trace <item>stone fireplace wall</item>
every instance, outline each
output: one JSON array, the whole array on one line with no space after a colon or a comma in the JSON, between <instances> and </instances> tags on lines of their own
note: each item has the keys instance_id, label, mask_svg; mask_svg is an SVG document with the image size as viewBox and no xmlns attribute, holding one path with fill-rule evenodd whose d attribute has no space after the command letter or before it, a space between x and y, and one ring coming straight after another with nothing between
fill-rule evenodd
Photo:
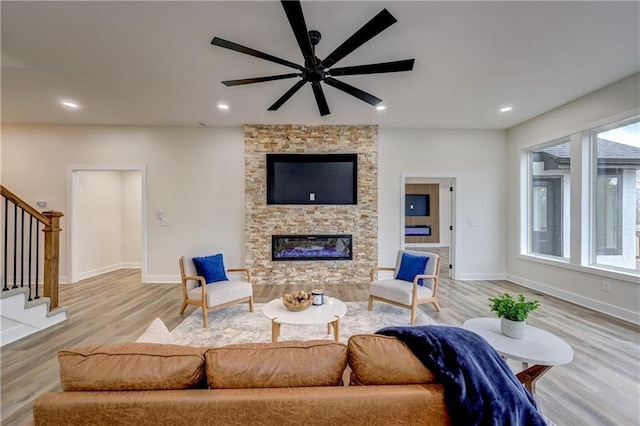
<instances>
[{"instance_id":1,"label":"stone fireplace wall","mask_svg":"<svg viewBox=\"0 0 640 426\"><path fill-rule=\"evenodd\" d=\"M310 290L316 284L366 283L369 279L369 273L378 261L377 244L378 218L377 179L378 149L377 145L378 127L374 125L345 126L267 125L246 125L244 129L245 151L245 264L251 269L254 284L295 284ZM266 153L358 153L358 199L356 205L266 205ZM271 236L275 234L353 234L353 260L317 261L271 261Z\"/></svg>"}]
</instances>

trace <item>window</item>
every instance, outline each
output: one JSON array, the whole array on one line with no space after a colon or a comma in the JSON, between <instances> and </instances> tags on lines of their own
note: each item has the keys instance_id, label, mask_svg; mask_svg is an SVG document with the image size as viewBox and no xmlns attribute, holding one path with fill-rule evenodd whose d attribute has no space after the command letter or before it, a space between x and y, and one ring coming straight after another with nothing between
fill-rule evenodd
<instances>
[{"instance_id":1,"label":"window","mask_svg":"<svg viewBox=\"0 0 640 426\"><path fill-rule=\"evenodd\" d=\"M522 174L528 187L523 187L521 205L522 235L521 254L538 258L542 262L564 261L574 267L596 269L640 276L640 117L636 116L593 129L584 130L560 139L530 148L522 152ZM570 227L572 218L579 226L571 232ZM571 176L571 164L578 165ZM571 183L571 178L578 180Z\"/></svg>"},{"instance_id":2,"label":"window","mask_svg":"<svg viewBox=\"0 0 640 426\"><path fill-rule=\"evenodd\" d=\"M640 124L637 120L621 123L591 131L591 143L594 149L593 173L594 181L592 192L594 219L593 227L594 239L591 254L591 263L625 269L638 270L639 258L638 247L640 219Z\"/></svg>"},{"instance_id":3,"label":"window","mask_svg":"<svg viewBox=\"0 0 640 426\"><path fill-rule=\"evenodd\" d=\"M530 183L531 191L530 204L529 253L538 254L561 257L569 257L569 199L570 177L570 161L571 153L569 140L565 139L533 150L529 153L530 163Z\"/></svg>"}]
</instances>

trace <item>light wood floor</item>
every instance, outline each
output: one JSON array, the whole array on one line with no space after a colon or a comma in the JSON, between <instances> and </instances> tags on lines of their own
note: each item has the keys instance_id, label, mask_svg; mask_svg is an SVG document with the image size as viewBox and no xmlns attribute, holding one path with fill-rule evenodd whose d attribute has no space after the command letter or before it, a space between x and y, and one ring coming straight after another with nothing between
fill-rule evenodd
<instances>
[{"instance_id":1,"label":"light wood floor","mask_svg":"<svg viewBox=\"0 0 640 426\"><path fill-rule=\"evenodd\" d=\"M640 328L635 326L548 296L540 295L506 281L453 281L442 278L439 291L442 312L436 313L431 304L421 308L441 324L460 325L467 319L491 315L488 308L488 298L502 292L520 293L538 298L543 306L529 316L528 323L555 333L563 338L574 348L575 356L573 363L552 368L538 383L536 397L546 415L559 425L613 425L636 426L640 424ZM5 346L1 352L1 425L22 425L32 420L31 410L33 400L42 393L60 389L56 354L59 349L75 346L108 342L134 341L154 318L160 317L171 330L184 318L178 314L181 298L180 284L141 284L139 270L121 270L71 285L61 285L60 304L69 308L69 321ZM327 294L348 301L365 301L368 296L366 284L354 285L328 285L323 287ZM262 286L255 289L256 302L266 302L292 289L285 286ZM185 315L191 314L196 307L188 307Z\"/></svg>"}]
</instances>

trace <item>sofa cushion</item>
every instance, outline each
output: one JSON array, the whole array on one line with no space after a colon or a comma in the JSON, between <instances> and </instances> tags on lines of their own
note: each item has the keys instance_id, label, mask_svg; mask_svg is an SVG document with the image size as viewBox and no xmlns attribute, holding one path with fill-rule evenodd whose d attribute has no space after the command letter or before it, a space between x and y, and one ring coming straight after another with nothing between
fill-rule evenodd
<instances>
[{"instance_id":1,"label":"sofa cushion","mask_svg":"<svg viewBox=\"0 0 640 426\"><path fill-rule=\"evenodd\" d=\"M270 343L237 344L207 350L205 354L206 364L206 371L209 387L213 389L235 389L322 386L337 386L341 384L342 375L347 363L347 348L344 344L331 341L293 341Z\"/></svg>"},{"instance_id":2,"label":"sofa cushion","mask_svg":"<svg viewBox=\"0 0 640 426\"><path fill-rule=\"evenodd\" d=\"M74 348L57 352L60 366L60 381L64 391L102 391L175 390L204 387L204 352L206 348L162 344L142 343L115 343Z\"/></svg>"},{"instance_id":3,"label":"sofa cushion","mask_svg":"<svg viewBox=\"0 0 640 426\"><path fill-rule=\"evenodd\" d=\"M358 385L394 385L434 383L438 381L433 373L423 364L403 342L394 337L370 334L361 334L351 336L348 341L348 362L352 372L351 384Z\"/></svg>"},{"instance_id":4,"label":"sofa cushion","mask_svg":"<svg viewBox=\"0 0 640 426\"><path fill-rule=\"evenodd\" d=\"M160 318L156 318L156 319L152 321L143 334L136 339L136 343L148 343L169 344L173 344L174 340L172 336L164 323Z\"/></svg>"}]
</instances>

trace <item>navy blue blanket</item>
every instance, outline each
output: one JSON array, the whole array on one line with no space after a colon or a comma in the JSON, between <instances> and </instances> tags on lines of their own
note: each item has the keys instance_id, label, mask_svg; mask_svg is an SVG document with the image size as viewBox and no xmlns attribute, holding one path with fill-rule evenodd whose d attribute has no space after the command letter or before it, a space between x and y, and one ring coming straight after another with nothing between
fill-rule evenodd
<instances>
[{"instance_id":1,"label":"navy blue blanket","mask_svg":"<svg viewBox=\"0 0 640 426\"><path fill-rule=\"evenodd\" d=\"M531 395L518 380L507 364L485 339L475 333L458 327L432 326L396 326L383 328L375 333L390 336L395 336L407 345L426 367L430 369L444 386L444 397L453 425L467 426L476 425L517 426L542 426L546 424L536 407L535 401Z\"/></svg>"}]
</instances>

